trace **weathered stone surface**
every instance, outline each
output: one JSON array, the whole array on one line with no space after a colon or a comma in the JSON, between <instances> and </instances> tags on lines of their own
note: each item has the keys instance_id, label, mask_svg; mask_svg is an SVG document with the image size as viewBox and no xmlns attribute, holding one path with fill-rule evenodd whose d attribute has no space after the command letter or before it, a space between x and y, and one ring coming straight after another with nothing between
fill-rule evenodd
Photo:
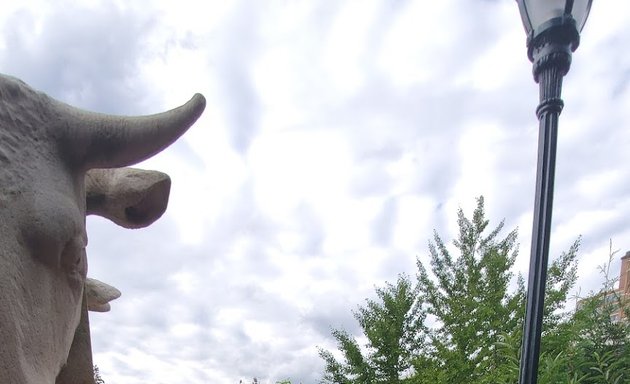
<instances>
[{"instance_id":1,"label":"weathered stone surface","mask_svg":"<svg viewBox=\"0 0 630 384\"><path fill-rule=\"evenodd\" d=\"M173 142L193 124L205 107L204 96L196 95L185 105L167 112L150 116L134 117L110 116L81 110L55 100L12 77L0 75L0 383L23 384L53 384L66 361L80 320L87 268L85 248L87 241L85 223L86 207L86 171L97 168L117 168L131 165L155 155ZM130 205L127 216L131 228L141 226L162 215L151 202L140 199Z\"/></svg>"},{"instance_id":2,"label":"weathered stone surface","mask_svg":"<svg viewBox=\"0 0 630 384\"><path fill-rule=\"evenodd\" d=\"M109 219L121 226L128 228L139 228L148 226L160 217L166 211L170 190L170 177L162 172L129 168L115 168L113 169L98 169L90 170L86 175L85 184L87 204L87 215L95 214Z\"/></svg>"},{"instance_id":3,"label":"weathered stone surface","mask_svg":"<svg viewBox=\"0 0 630 384\"><path fill-rule=\"evenodd\" d=\"M67 362L62 368L56 379L55 384L94 384L93 364L90 332L88 310L85 296L82 304L80 321L75 331L74 338L68 356Z\"/></svg>"},{"instance_id":4,"label":"weathered stone surface","mask_svg":"<svg viewBox=\"0 0 630 384\"><path fill-rule=\"evenodd\" d=\"M85 287L87 303L87 308L89 311L100 312L107 312L110 310L110 306L109 302L118 298L121 296L121 292L117 288L92 278L87 278Z\"/></svg>"}]
</instances>

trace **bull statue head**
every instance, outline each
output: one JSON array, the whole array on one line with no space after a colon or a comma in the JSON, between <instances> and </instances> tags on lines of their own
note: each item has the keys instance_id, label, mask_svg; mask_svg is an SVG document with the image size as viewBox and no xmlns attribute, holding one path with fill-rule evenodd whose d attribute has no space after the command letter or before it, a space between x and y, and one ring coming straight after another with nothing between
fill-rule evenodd
<instances>
[{"instance_id":1,"label":"bull statue head","mask_svg":"<svg viewBox=\"0 0 630 384\"><path fill-rule=\"evenodd\" d=\"M156 115L133 117L112 116L84 111L55 100L12 77L0 75L0 383L31 384L53 384L67 358L81 315L87 269L85 216L88 212L88 202L93 212L134 227L141 226L157 212L150 201L139 200L123 209L122 216L117 208L103 210L97 195L86 196L86 173L92 169L125 167L149 158L167 147L183 134L203 112L205 100L199 93L181 107Z\"/></svg>"},{"instance_id":2,"label":"bull statue head","mask_svg":"<svg viewBox=\"0 0 630 384\"><path fill-rule=\"evenodd\" d=\"M100 215L126 228L140 228L150 225L165 212L170 192L170 178L162 172L130 168L117 168L113 169L94 169L87 172L85 178L86 214ZM110 310L109 302L119 297L122 293L113 286L89 277L85 281L84 297L79 324L75 331L74 337L66 363L58 375L55 384L94 384L91 335L88 311L99 312L106 312Z\"/></svg>"}]
</instances>

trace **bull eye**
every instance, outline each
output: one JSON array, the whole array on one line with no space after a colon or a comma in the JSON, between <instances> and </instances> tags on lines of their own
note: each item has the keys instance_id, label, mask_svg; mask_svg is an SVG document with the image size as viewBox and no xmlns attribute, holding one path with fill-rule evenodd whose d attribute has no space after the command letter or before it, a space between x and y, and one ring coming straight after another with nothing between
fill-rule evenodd
<instances>
[{"instance_id":1,"label":"bull eye","mask_svg":"<svg viewBox=\"0 0 630 384\"><path fill-rule=\"evenodd\" d=\"M78 238L74 238L65 244L60 256L60 264L68 273L77 274L80 276L85 277L86 273L86 253L84 243Z\"/></svg>"}]
</instances>

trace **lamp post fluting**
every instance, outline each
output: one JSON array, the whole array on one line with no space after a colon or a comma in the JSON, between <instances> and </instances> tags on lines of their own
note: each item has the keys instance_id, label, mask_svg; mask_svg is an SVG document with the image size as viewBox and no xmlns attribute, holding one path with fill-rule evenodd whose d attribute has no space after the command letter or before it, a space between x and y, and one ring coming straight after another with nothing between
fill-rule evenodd
<instances>
[{"instance_id":1,"label":"lamp post fluting","mask_svg":"<svg viewBox=\"0 0 630 384\"><path fill-rule=\"evenodd\" d=\"M537 384L537 378L543 317L552 214L558 123L559 117L564 105L561 96L561 92L563 76L569 71L572 53L579 45L580 32L587 18L592 0L517 0L527 35L528 58L532 61L534 79L539 85L540 102L536 110L539 123L539 134L534 215L526 307L519 372L519 384Z\"/></svg>"}]
</instances>

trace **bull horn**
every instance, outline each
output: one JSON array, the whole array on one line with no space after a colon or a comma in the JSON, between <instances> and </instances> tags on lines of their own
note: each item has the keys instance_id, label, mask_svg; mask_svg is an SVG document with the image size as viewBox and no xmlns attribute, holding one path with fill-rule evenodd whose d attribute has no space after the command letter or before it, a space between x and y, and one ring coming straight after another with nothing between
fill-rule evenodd
<instances>
[{"instance_id":1,"label":"bull horn","mask_svg":"<svg viewBox=\"0 0 630 384\"><path fill-rule=\"evenodd\" d=\"M70 155L72 163L84 169L123 167L137 163L151 157L166 148L176 140L199 118L205 107L205 98L200 94L196 94L186 104L166 112L144 116L116 116L86 111L58 102L56 108L64 122L66 131L61 139L67 144L66 153Z\"/></svg>"}]
</instances>

